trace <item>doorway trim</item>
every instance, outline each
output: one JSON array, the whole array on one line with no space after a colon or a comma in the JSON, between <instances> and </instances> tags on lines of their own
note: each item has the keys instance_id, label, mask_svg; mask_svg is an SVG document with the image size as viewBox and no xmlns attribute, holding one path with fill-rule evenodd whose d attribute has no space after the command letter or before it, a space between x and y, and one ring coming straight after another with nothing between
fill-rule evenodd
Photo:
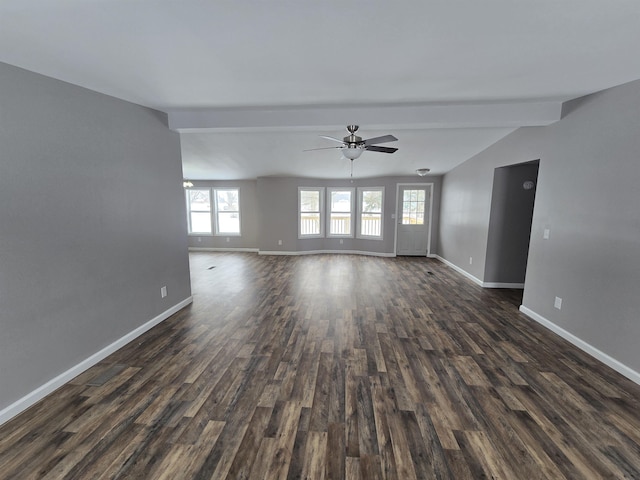
<instances>
[{"instance_id":1,"label":"doorway trim","mask_svg":"<svg viewBox=\"0 0 640 480\"><path fill-rule=\"evenodd\" d=\"M432 256L431 253L432 217L434 188L435 184L431 182L409 182L405 183L396 183L396 199L394 211L392 215L392 219L394 222L394 256L397 256L398 226L398 220L397 216L400 203L399 194L401 187L411 186L424 187L429 186L429 222L427 236L427 251L425 256L428 257Z\"/></svg>"}]
</instances>

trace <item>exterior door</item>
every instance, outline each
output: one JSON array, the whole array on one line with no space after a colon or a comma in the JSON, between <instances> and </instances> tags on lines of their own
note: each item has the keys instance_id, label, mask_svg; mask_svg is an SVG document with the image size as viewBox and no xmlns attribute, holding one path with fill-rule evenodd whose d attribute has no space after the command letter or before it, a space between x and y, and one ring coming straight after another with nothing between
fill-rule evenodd
<instances>
[{"instance_id":1,"label":"exterior door","mask_svg":"<svg viewBox=\"0 0 640 480\"><path fill-rule=\"evenodd\" d=\"M397 255L426 256L428 253L429 241L430 206L432 185L418 184L412 185L398 185L397 238Z\"/></svg>"}]
</instances>

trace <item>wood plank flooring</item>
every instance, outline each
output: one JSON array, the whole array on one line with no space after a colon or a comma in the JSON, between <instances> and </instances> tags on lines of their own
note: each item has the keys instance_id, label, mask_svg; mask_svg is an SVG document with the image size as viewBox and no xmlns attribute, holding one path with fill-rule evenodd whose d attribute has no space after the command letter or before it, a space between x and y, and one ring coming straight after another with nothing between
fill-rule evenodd
<instances>
[{"instance_id":1,"label":"wood plank flooring","mask_svg":"<svg viewBox=\"0 0 640 480\"><path fill-rule=\"evenodd\" d=\"M0 479L297 479L567 479L640 478L640 388L518 312L520 291L481 289L436 260L421 258L383 258L343 255L283 257L201 252L191 254L193 303L0 428Z\"/></svg>"}]
</instances>

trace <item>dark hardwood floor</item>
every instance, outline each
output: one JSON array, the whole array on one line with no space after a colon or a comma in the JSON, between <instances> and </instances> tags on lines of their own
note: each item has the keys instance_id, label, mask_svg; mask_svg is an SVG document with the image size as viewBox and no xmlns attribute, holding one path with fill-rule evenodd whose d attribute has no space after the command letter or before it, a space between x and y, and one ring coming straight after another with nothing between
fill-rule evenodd
<instances>
[{"instance_id":1,"label":"dark hardwood floor","mask_svg":"<svg viewBox=\"0 0 640 480\"><path fill-rule=\"evenodd\" d=\"M103 478L180 479L270 478L425 479L564 479L640 478L640 387L517 312L522 296L518 290L483 290L436 260L421 258L383 258L343 255L280 257L222 253L192 253L191 262L195 302L0 428L0 478L94 479Z\"/></svg>"}]
</instances>

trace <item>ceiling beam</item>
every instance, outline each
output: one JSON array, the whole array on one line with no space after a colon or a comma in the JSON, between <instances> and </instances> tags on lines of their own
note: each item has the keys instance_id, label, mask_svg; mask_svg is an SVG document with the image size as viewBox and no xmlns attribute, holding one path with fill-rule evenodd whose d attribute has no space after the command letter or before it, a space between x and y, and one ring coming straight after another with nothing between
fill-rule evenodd
<instances>
[{"instance_id":1,"label":"ceiling beam","mask_svg":"<svg viewBox=\"0 0 640 480\"><path fill-rule=\"evenodd\" d=\"M561 118L562 101L532 101L525 102L475 103L404 105L334 106L230 108L194 109L169 110L168 115L170 128L179 132L232 131L275 131L284 129L289 130L316 130L320 128L340 128L353 123L365 126L369 129L380 128L462 128L544 126L553 123Z\"/></svg>"}]
</instances>

